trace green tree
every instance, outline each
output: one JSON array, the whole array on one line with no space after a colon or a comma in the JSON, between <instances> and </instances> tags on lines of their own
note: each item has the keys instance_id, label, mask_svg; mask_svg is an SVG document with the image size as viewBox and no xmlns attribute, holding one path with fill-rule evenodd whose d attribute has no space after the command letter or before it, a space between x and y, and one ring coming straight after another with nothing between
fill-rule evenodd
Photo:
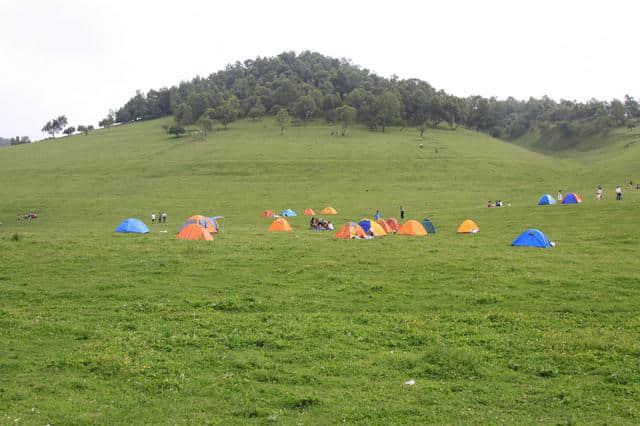
<instances>
[{"instance_id":1,"label":"green tree","mask_svg":"<svg viewBox=\"0 0 640 426\"><path fill-rule=\"evenodd\" d=\"M223 125L225 129L227 129L227 125L232 122L236 120L239 114L240 109L238 100L233 96L223 102L216 110L216 117Z\"/></svg>"},{"instance_id":2,"label":"green tree","mask_svg":"<svg viewBox=\"0 0 640 426\"><path fill-rule=\"evenodd\" d=\"M306 95L301 97L295 102L294 107L294 115L298 118L304 121L308 121L312 119L317 109L316 103L310 95Z\"/></svg>"},{"instance_id":3,"label":"green tree","mask_svg":"<svg viewBox=\"0 0 640 426\"><path fill-rule=\"evenodd\" d=\"M109 129L115 122L115 114L113 110L110 110L106 118L105 118L98 123L99 126L102 127Z\"/></svg>"},{"instance_id":4,"label":"green tree","mask_svg":"<svg viewBox=\"0 0 640 426\"><path fill-rule=\"evenodd\" d=\"M68 136L69 136L76 132L76 128L72 126L71 126L67 128L62 132Z\"/></svg>"},{"instance_id":5,"label":"green tree","mask_svg":"<svg viewBox=\"0 0 640 426\"><path fill-rule=\"evenodd\" d=\"M341 135L344 136L349 126L350 126L355 122L357 115L357 111L355 108L348 105L344 105L336 109L336 116L341 125Z\"/></svg>"},{"instance_id":6,"label":"green tree","mask_svg":"<svg viewBox=\"0 0 640 426\"><path fill-rule=\"evenodd\" d=\"M180 124L176 122L168 127L166 132L173 135L177 138L181 137L182 135L186 133L186 131L184 127Z\"/></svg>"},{"instance_id":7,"label":"green tree","mask_svg":"<svg viewBox=\"0 0 640 426\"><path fill-rule=\"evenodd\" d=\"M259 97L256 102L250 110L249 113L249 117L254 120L259 119L261 121L266 112L266 110Z\"/></svg>"},{"instance_id":8,"label":"green tree","mask_svg":"<svg viewBox=\"0 0 640 426\"><path fill-rule=\"evenodd\" d=\"M280 108L277 114L276 115L276 121L277 121L281 131L281 136L286 128L290 125L291 119L291 118L286 108Z\"/></svg>"},{"instance_id":9,"label":"green tree","mask_svg":"<svg viewBox=\"0 0 640 426\"><path fill-rule=\"evenodd\" d=\"M62 115L53 119L45 124L41 130L46 133L50 134L55 139L55 134L61 132L65 127L68 123L66 116Z\"/></svg>"},{"instance_id":10,"label":"green tree","mask_svg":"<svg viewBox=\"0 0 640 426\"><path fill-rule=\"evenodd\" d=\"M177 106L175 113L175 120L179 125L183 126L191 124L194 122L193 116L192 109L190 105L185 103L182 103Z\"/></svg>"},{"instance_id":11,"label":"green tree","mask_svg":"<svg viewBox=\"0 0 640 426\"><path fill-rule=\"evenodd\" d=\"M197 122L198 127L200 128L204 135L206 135L213 130L214 124L213 120L208 117L207 115L203 114Z\"/></svg>"},{"instance_id":12,"label":"green tree","mask_svg":"<svg viewBox=\"0 0 640 426\"><path fill-rule=\"evenodd\" d=\"M392 125L400 118L400 100L397 94L389 90L386 90L376 98L376 104L377 122L381 127L383 132L385 131L385 127Z\"/></svg>"}]
</instances>

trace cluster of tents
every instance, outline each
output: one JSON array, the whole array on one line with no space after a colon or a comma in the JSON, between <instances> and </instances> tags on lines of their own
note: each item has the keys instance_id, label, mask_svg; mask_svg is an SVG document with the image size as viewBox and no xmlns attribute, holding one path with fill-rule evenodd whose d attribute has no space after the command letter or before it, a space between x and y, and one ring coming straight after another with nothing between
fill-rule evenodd
<instances>
[{"instance_id":1,"label":"cluster of tents","mask_svg":"<svg viewBox=\"0 0 640 426\"><path fill-rule=\"evenodd\" d=\"M186 240L204 240L209 241L213 240L212 234L219 233L219 225L218 221L224 216L217 216L209 217L201 215L195 215L188 218L184 223L176 238ZM116 227L115 232L120 233L137 233L144 234L149 233L149 229L146 224L140 220L135 218L129 218L124 220Z\"/></svg>"},{"instance_id":2,"label":"cluster of tents","mask_svg":"<svg viewBox=\"0 0 640 426\"><path fill-rule=\"evenodd\" d=\"M562 198L561 204L581 204L582 200L581 196L573 192L569 192ZM538 205L552 205L556 204L556 199L549 194L545 194L540 197L538 201Z\"/></svg>"},{"instance_id":3,"label":"cluster of tents","mask_svg":"<svg viewBox=\"0 0 640 426\"><path fill-rule=\"evenodd\" d=\"M298 216L294 210L290 209L285 209L278 215L275 211L271 210L265 210L261 213L261 217L266 218L290 217L294 217ZM336 209L332 207L328 206L320 211L320 214L329 215L337 215L338 213ZM306 208L303 213L306 216L314 216L316 215L315 211L311 208Z\"/></svg>"},{"instance_id":4,"label":"cluster of tents","mask_svg":"<svg viewBox=\"0 0 640 426\"><path fill-rule=\"evenodd\" d=\"M347 222L338 229L334 237L338 239L369 239L394 234L412 236L423 236L436 233L436 228L430 219L425 219L421 222L414 220L408 220L401 224L395 218L372 220L374 219L365 218L358 222ZM555 246L541 230L532 228L526 230L512 242L511 246L522 246L548 248ZM293 231L290 223L283 217L276 217L267 229L271 232L284 232ZM479 232L479 225L471 219L466 219L457 227L457 233L464 234L474 234ZM265 215L262 217L271 217Z\"/></svg>"}]
</instances>

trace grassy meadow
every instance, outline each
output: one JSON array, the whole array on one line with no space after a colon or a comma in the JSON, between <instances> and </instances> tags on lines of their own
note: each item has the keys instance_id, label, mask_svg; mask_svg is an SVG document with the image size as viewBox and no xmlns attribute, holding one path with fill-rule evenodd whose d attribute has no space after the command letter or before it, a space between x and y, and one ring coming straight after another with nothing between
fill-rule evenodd
<instances>
[{"instance_id":1,"label":"grassy meadow","mask_svg":"<svg viewBox=\"0 0 640 426\"><path fill-rule=\"evenodd\" d=\"M640 133L616 132L603 149L546 155L466 130L430 130L422 141L413 129L390 128L384 133L357 128L338 138L324 122L287 129L282 137L274 122L239 121L204 138L169 138L156 120L0 150L0 424L181 423L210 424L321 424L350 423L383 424L421 423L640 424L640 288L638 230L640 192L626 188L628 180L637 181ZM372 216L378 208L385 217L398 217L400 204L410 219L432 218L438 233L422 237L389 236L370 240L335 241L333 233L308 231L308 217L291 218L293 233L270 233L260 211L314 208L317 212L328 204L338 210L334 225ZM194 214L224 215L224 229L213 242L179 241L174 238L185 218ZM557 246L548 250L509 247L510 242L530 226L542 229ZM584 205L536 207L538 196L560 190L581 193ZM152 229L148 235L116 234L114 228L127 217L139 217ZM457 235L456 226L469 217L481 226L477 235ZM166 210L169 223L151 225L150 214ZM37 211L37 219L17 224L16 214ZM625 199L616 203L613 187L624 182ZM510 207L486 209L487 199L511 203ZM603 185L607 199L597 202L593 195L598 184Z\"/></svg>"}]
</instances>

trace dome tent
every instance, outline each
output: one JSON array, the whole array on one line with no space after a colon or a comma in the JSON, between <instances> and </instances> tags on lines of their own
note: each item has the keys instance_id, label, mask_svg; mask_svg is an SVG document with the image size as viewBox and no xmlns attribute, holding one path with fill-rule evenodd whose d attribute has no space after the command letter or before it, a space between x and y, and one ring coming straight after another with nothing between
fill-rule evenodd
<instances>
[{"instance_id":1,"label":"dome tent","mask_svg":"<svg viewBox=\"0 0 640 426\"><path fill-rule=\"evenodd\" d=\"M202 227L196 223L192 223L184 226L181 230L176 237L176 239L189 240L201 240L212 241L213 238L206 228Z\"/></svg>"},{"instance_id":2,"label":"dome tent","mask_svg":"<svg viewBox=\"0 0 640 426\"><path fill-rule=\"evenodd\" d=\"M309 208L308 208L304 210L303 214L306 216L315 216L316 214L313 209Z\"/></svg>"},{"instance_id":3,"label":"dome tent","mask_svg":"<svg viewBox=\"0 0 640 426\"><path fill-rule=\"evenodd\" d=\"M471 233L473 234L479 232L479 227L473 220L467 219L463 221L457 229L457 233Z\"/></svg>"},{"instance_id":4,"label":"dome tent","mask_svg":"<svg viewBox=\"0 0 640 426\"><path fill-rule=\"evenodd\" d=\"M428 233L422 224L415 220L408 220L398 228L397 234L400 235L425 236Z\"/></svg>"},{"instance_id":5,"label":"dome tent","mask_svg":"<svg viewBox=\"0 0 640 426\"><path fill-rule=\"evenodd\" d=\"M434 225L433 224L430 219L426 218L421 222L421 223L427 232L430 234L436 233L436 230Z\"/></svg>"},{"instance_id":6,"label":"dome tent","mask_svg":"<svg viewBox=\"0 0 640 426\"><path fill-rule=\"evenodd\" d=\"M281 214L281 216L286 217L293 217L297 216L297 213L291 209L285 209Z\"/></svg>"},{"instance_id":7,"label":"dome tent","mask_svg":"<svg viewBox=\"0 0 640 426\"><path fill-rule=\"evenodd\" d=\"M556 204L556 201L554 197L553 197L549 194L545 194L539 198L537 205L551 205Z\"/></svg>"},{"instance_id":8,"label":"dome tent","mask_svg":"<svg viewBox=\"0 0 640 426\"><path fill-rule=\"evenodd\" d=\"M370 219L365 218L358 223L363 230L367 233L372 232L374 236L386 236L387 233L382 226L378 223Z\"/></svg>"},{"instance_id":9,"label":"dome tent","mask_svg":"<svg viewBox=\"0 0 640 426\"><path fill-rule=\"evenodd\" d=\"M286 219L282 218L276 218L271 224L268 229L268 231L272 232L283 231L292 231L292 228Z\"/></svg>"},{"instance_id":10,"label":"dome tent","mask_svg":"<svg viewBox=\"0 0 640 426\"><path fill-rule=\"evenodd\" d=\"M335 215L339 213L333 207L327 206L329 207L325 207L320 213L322 214L329 215Z\"/></svg>"},{"instance_id":11,"label":"dome tent","mask_svg":"<svg viewBox=\"0 0 640 426\"><path fill-rule=\"evenodd\" d=\"M115 232L120 233L149 233L149 229L141 220L134 218L128 218L121 222L115 230Z\"/></svg>"},{"instance_id":12,"label":"dome tent","mask_svg":"<svg viewBox=\"0 0 640 426\"><path fill-rule=\"evenodd\" d=\"M362 227L356 223L351 222L344 225L339 229L335 235L335 238L342 239L365 238L366 234Z\"/></svg>"},{"instance_id":13,"label":"dome tent","mask_svg":"<svg viewBox=\"0 0 640 426\"><path fill-rule=\"evenodd\" d=\"M573 192L569 192L571 193L566 194L562 201L562 204L578 204L582 203L582 198L577 194Z\"/></svg>"},{"instance_id":14,"label":"dome tent","mask_svg":"<svg viewBox=\"0 0 640 426\"><path fill-rule=\"evenodd\" d=\"M545 248L550 248L554 246L554 243L550 242L547 236L539 230L531 228L525 231L510 244L513 246L523 246Z\"/></svg>"}]
</instances>

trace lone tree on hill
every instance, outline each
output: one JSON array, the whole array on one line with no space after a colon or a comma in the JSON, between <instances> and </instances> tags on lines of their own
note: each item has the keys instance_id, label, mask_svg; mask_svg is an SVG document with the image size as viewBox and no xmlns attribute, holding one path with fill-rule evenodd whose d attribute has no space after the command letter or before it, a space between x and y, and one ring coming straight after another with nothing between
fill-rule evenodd
<instances>
[{"instance_id":1,"label":"lone tree on hill","mask_svg":"<svg viewBox=\"0 0 640 426\"><path fill-rule=\"evenodd\" d=\"M109 129L115 122L115 114L113 110L110 110L109 113L106 118L105 118L98 123L99 126L102 127Z\"/></svg>"},{"instance_id":2,"label":"lone tree on hill","mask_svg":"<svg viewBox=\"0 0 640 426\"><path fill-rule=\"evenodd\" d=\"M67 128L62 132L66 135L69 136L71 136L74 132L75 134L76 128L72 126L71 126Z\"/></svg>"},{"instance_id":3,"label":"lone tree on hill","mask_svg":"<svg viewBox=\"0 0 640 426\"><path fill-rule=\"evenodd\" d=\"M348 128L351 125L355 122L357 114L357 110L349 105L345 105L335 109L336 116L341 125L342 133L341 131L341 136L345 135Z\"/></svg>"},{"instance_id":4,"label":"lone tree on hill","mask_svg":"<svg viewBox=\"0 0 640 426\"><path fill-rule=\"evenodd\" d=\"M282 135L286 127L288 127L291 121L291 118L286 108L280 108L277 114L276 115L276 119L280 127L281 132L281 136Z\"/></svg>"},{"instance_id":5,"label":"lone tree on hill","mask_svg":"<svg viewBox=\"0 0 640 426\"><path fill-rule=\"evenodd\" d=\"M87 136L89 132L94 130L94 126L92 125L84 126L86 125L79 125L77 128L78 131L84 133L86 137L86 134Z\"/></svg>"},{"instance_id":6,"label":"lone tree on hill","mask_svg":"<svg viewBox=\"0 0 640 426\"><path fill-rule=\"evenodd\" d=\"M41 130L46 133L50 134L54 139L56 133L58 133L64 129L68 122L66 116L62 115L46 123Z\"/></svg>"},{"instance_id":7,"label":"lone tree on hill","mask_svg":"<svg viewBox=\"0 0 640 426\"><path fill-rule=\"evenodd\" d=\"M213 120L209 118L206 114L203 114L200 118L196 123L201 130L202 132L205 136L210 132L213 130L214 125Z\"/></svg>"}]
</instances>

